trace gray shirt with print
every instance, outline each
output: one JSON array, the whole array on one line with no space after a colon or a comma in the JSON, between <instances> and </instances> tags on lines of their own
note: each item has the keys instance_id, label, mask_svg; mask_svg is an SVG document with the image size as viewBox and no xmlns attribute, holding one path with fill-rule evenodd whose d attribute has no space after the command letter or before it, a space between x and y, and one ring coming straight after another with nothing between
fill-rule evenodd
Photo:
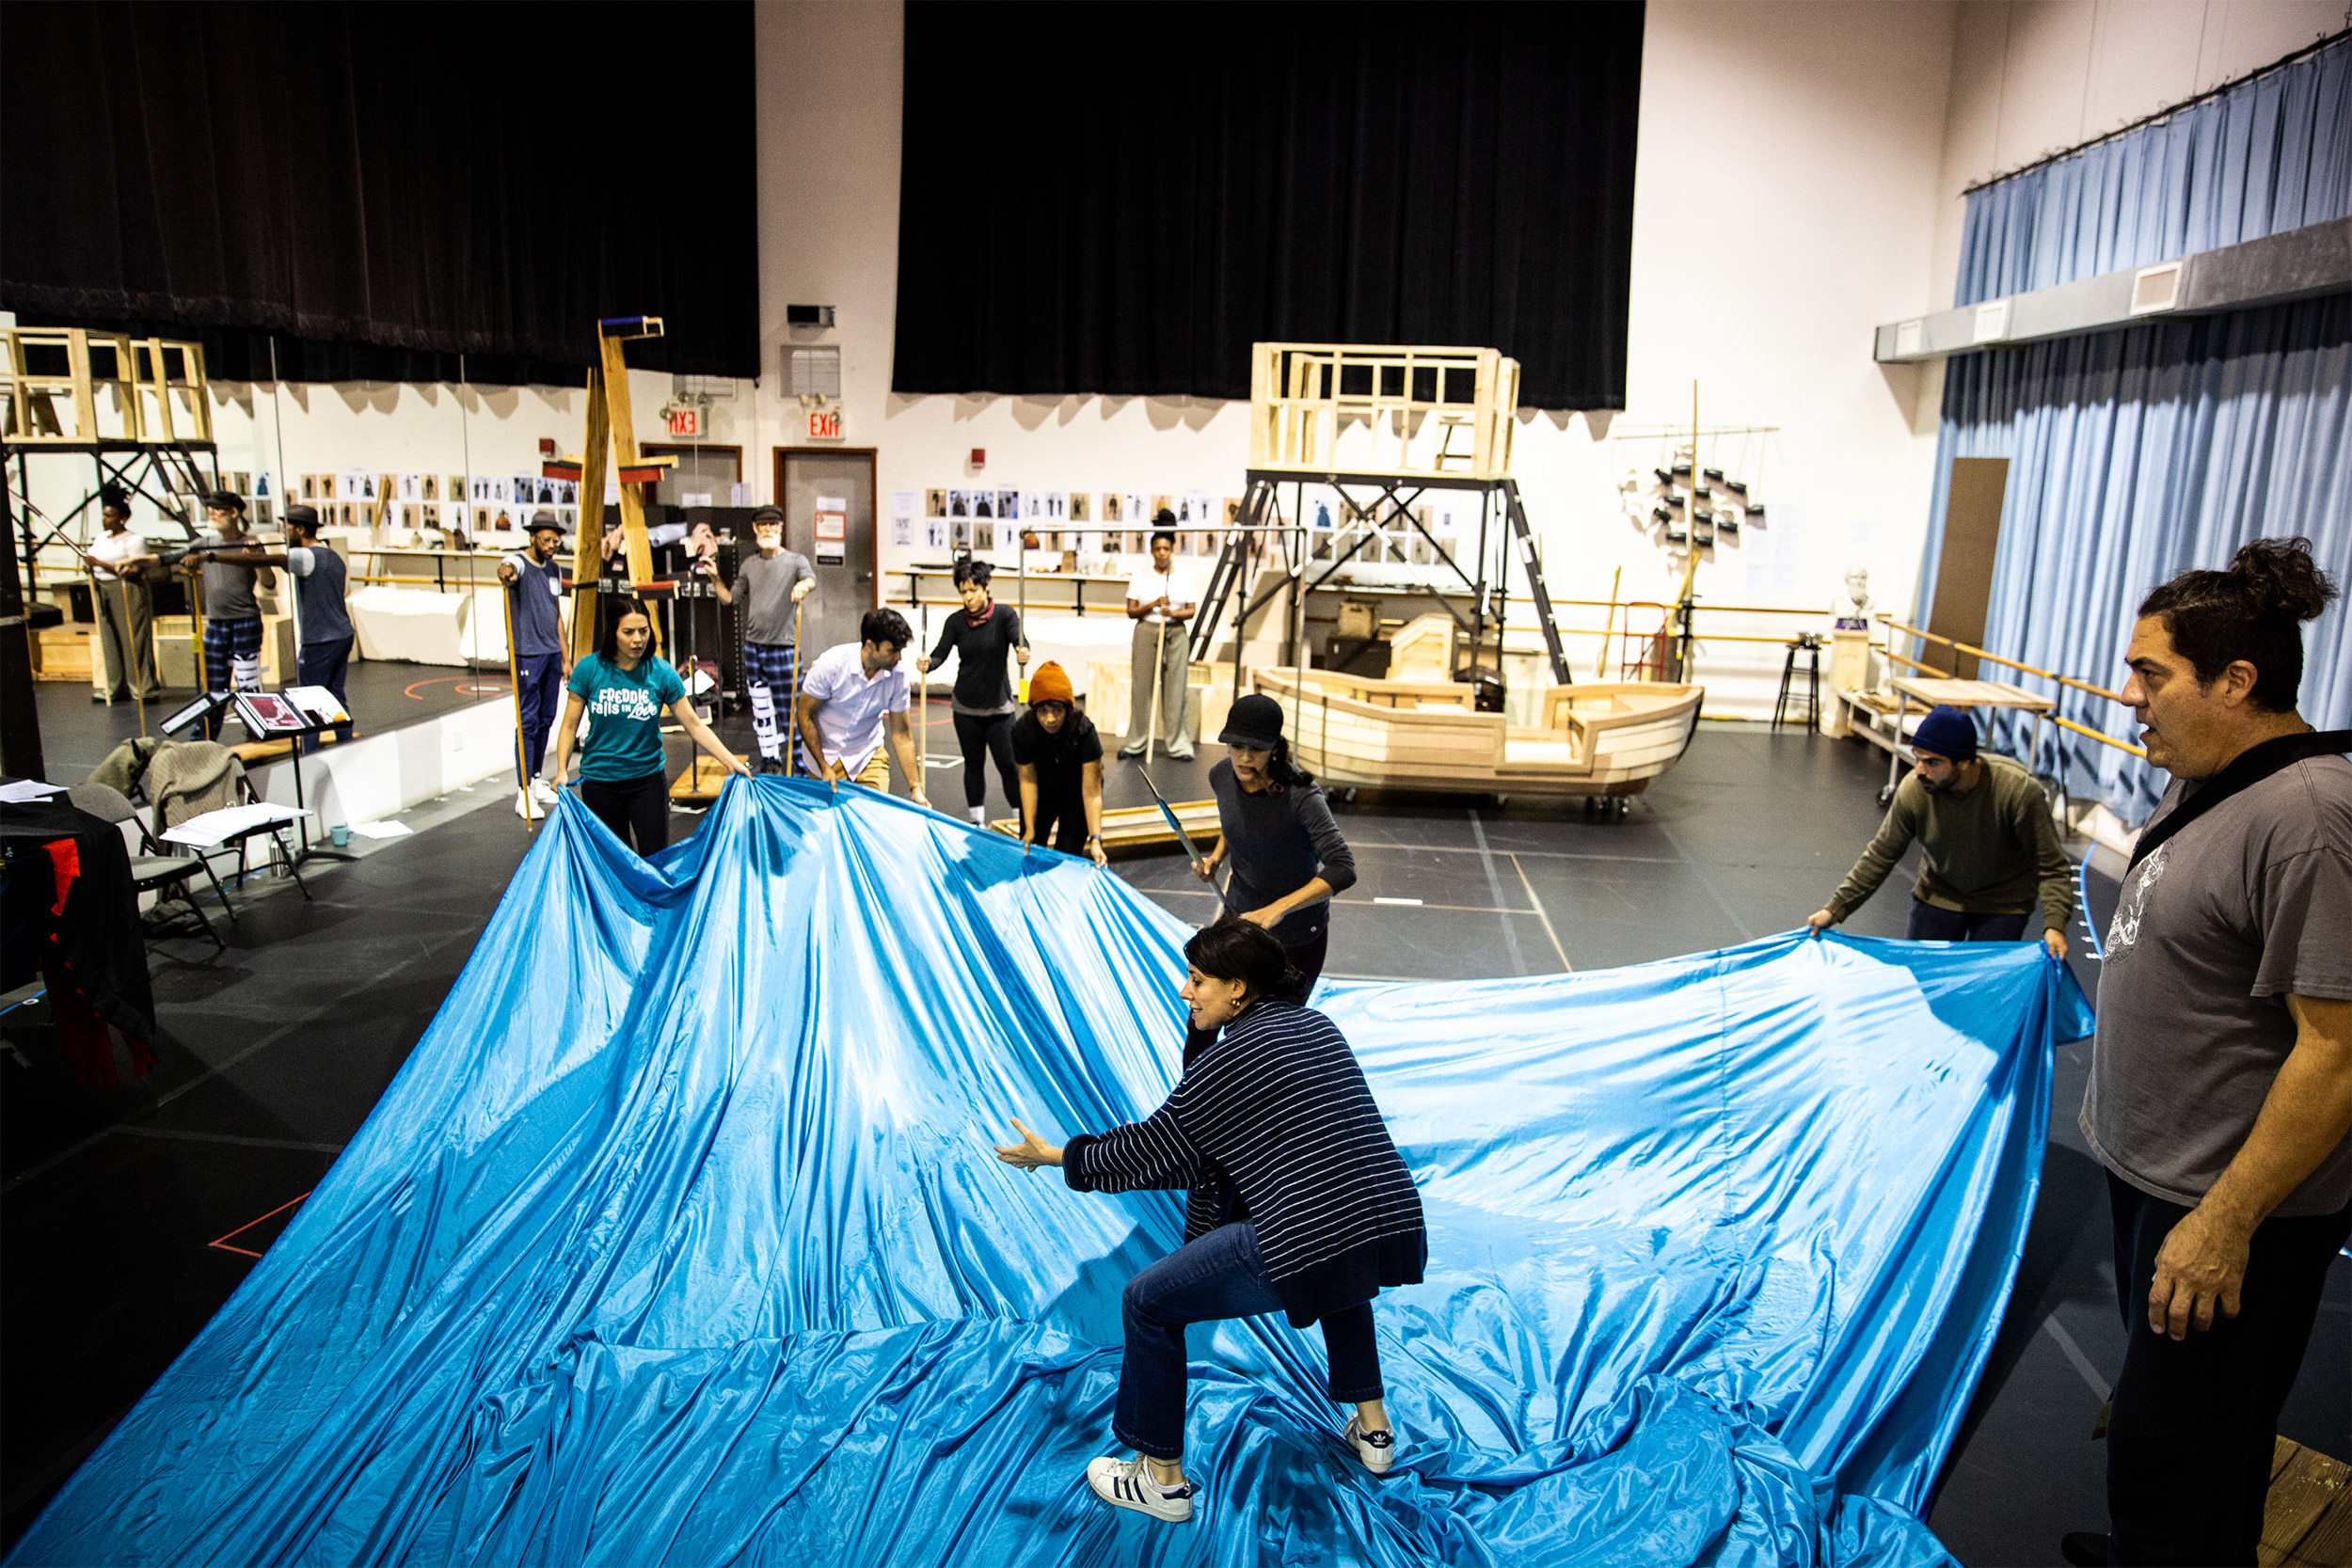
<instances>
[{"instance_id":1,"label":"gray shirt with print","mask_svg":"<svg viewBox=\"0 0 2352 1568\"><path fill-rule=\"evenodd\" d=\"M2296 763L2221 802L2148 854L2127 877L2106 942L2090 1079L2078 1122L2094 1153L2123 1180L2166 1201L2194 1207L2242 1147L2297 1035L2285 997L2352 999L2352 761L2326 755ZM2274 1212L2281 1216L2328 1214L2352 1201L2352 1135L2348 1135ZM2176 780L2149 825L2180 808L2195 786Z\"/></svg>"},{"instance_id":2,"label":"gray shirt with print","mask_svg":"<svg viewBox=\"0 0 2352 1568\"><path fill-rule=\"evenodd\" d=\"M771 558L755 553L742 560L731 591L746 597L744 641L768 645L792 645L795 641L791 590L800 580L815 578L809 560L797 552L783 549Z\"/></svg>"}]
</instances>

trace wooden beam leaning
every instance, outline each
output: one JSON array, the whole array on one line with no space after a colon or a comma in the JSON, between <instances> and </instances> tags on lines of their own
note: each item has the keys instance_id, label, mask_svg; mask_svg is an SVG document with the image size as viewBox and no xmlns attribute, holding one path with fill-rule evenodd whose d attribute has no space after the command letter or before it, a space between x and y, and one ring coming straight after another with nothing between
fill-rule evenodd
<instances>
[{"instance_id":1,"label":"wooden beam leaning","mask_svg":"<svg viewBox=\"0 0 2352 1568\"><path fill-rule=\"evenodd\" d=\"M634 436L623 344L630 339L661 335L661 321L656 316L607 320L599 323L602 379L613 458L621 472L620 505L629 581L633 583L652 581L653 571L640 484L627 481L628 470L643 467ZM581 498L584 535L592 491L601 491L605 468L599 455L587 463ZM596 515L601 517L601 495L596 504Z\"/></svg>"},{"instance_id":2,"label":"wooden beam leaning","mask_svg":"<svg viewBox=\"0 0 2352 1568\"><path fill-rule=\"evenodd\" d=\"M602 371L591 368L587 376L588 398L581 455L579 519L572 562L574 610L570 638L571 653L565 668L596 650L597 642L597 586L602 562L602 486L607 459L608 416Z\"/></svg>"}]
</instances>

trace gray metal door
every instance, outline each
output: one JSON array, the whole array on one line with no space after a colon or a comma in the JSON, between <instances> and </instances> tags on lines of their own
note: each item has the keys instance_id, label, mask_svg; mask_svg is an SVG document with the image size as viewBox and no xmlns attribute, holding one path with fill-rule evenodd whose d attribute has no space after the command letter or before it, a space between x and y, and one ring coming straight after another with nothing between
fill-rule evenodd
<instances>
[{"instance_id":1,"label":"gray metal door","mask_svg":"<svg viewBox=\"0 0 2352 1568\"><path fill-rule=\"evenodd\" d=\"M814 564L818 587L806 602L802 631L803 660L839 642L857 641L862 614L877 605L877 554L874 511L874 456L869 452L795 450L781 452L787 547L807 556ZM840 539L818 539L817 521L820 499L829 513L833 502L842 502L846 525Z\"/></svg>"}]
</instances>

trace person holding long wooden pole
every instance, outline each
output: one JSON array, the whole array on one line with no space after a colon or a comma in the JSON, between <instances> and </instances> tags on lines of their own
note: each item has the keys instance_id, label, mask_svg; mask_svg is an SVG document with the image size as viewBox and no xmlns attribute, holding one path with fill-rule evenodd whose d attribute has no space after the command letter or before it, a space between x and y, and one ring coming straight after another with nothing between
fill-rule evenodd
<instances>
[{"instance_id":1,"label":"person holding long wooden pole","mask_svg":"<svg viewBox=\"0 0 2352 1568\"><path fill-rule=\"evenodd\" d=\"M1132 641L1129 739L1118 754L1124 758L1145 757L1156 743L1174 760L1188 760L1195 754L1189 733L1188 689L1189 655L1188 622L1198 608L1199 592L1188 571L1174 561L1174 515L1165 507L1157 513L1151 539L1151 566L1136 571L1128 582L1126 610L1136 625ZM1132 719L1147 715L1147 725L1138 732Z\"/></svg>"},{"instance_id":2,"label":"person holding long wooden pole","mask_svg":"<svg viewBox=\"0 0 2352 1568\"><path fill-rule=\"evenodd\" d=\"M108 484L102 492L102 515L106 535L90 546L87 557L101 613L103 653L106 681L105 698L109 703L130 697L140 704L141 730L145 734L144 701L160 693L153 653L151 591L145 578L156 559L142 537L130 530L129 495L119 485Z\"/></svg>"},{"instance_id":3,"label":"person holding long wooden pole","mask_svg":"<svg viewBox=\"0 0 2352 1568\"><path fill-rule=\"evenodd\" d=\"M753 711L755 738L760 755L756 772L783 772L789 710L780 716L772 700L778 687L798 693L800 605L818 585L809 559L783 546L784 513L771 505L755 512L752 521L757 553L740 562L733 586L712 575L716 594L723 605L734 605L739 594L745 598L742 648L745 688ZM787 603L792 611L788 633L785 612Z\"/></svg>"},{"instance_id":4,"label":"person holding long wooden pole","mask_svg":"<svg viewBox=\"0 0 2352 1568\"><path fill-rule=\"evenodd\" d=\"M563 534L554 512L539 509L530 521L528 548L511 553L500 562L499 577L506 586L510 658L514 677L517 732L518 793L514 810L527 821L543 815L557 798L554 785L537 776L562 697L564 674L561 609L564 572L556 558Z\"/></svg>"}]
</instances>

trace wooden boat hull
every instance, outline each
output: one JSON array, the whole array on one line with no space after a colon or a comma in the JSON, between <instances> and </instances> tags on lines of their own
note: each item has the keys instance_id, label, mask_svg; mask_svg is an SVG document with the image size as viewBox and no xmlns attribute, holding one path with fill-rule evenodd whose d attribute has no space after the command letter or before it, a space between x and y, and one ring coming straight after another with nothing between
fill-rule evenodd
<instances>
[{"instance_id":1,"label":"wooden boat hull","mask_svg":"<svg viewBox=\"0 0 2352 1568\"><path fill-rule=\"evenodd\" d=\"M1695 685L1629 683L1556 688L1545 694L1544 725L1514 729L1502 715L1472 711L1469 688L1450 682L1390 681L1278 668L1255 673L1254 689L1282 704L1293 752L1300 764L1331 785L1560 797L1615 797L1640 794L1680 758L1696 726L1705 689Z\"/></svg>"}]
</instances>

